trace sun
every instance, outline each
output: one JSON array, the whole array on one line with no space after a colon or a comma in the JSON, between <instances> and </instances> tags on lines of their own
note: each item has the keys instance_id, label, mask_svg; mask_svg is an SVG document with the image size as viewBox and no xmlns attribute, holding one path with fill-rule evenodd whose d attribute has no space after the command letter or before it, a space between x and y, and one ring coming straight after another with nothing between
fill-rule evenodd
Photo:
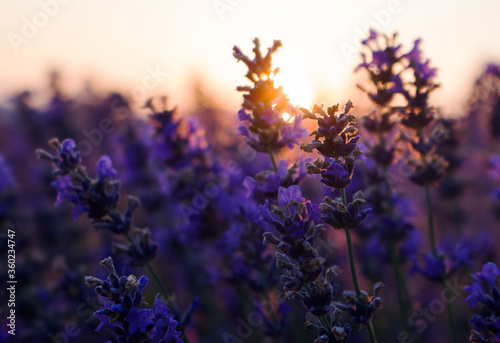
<instances>
[{"instance_id":1,"label":"sun","mask_svg":"<svg viewBox=\"0 0 500 343\"><path fill-rule=\"evenodd\" d=\"M301 65L289 59L285 61L280 61L275 64L281 68L274 79L275 86L283 86L283 91L288 97L292 105L306 108L310 108L313 96L313 92L310 84L300 66ZM290 114L284 112L283 117L284 121L290 119Z\"/></svg>"}]
</instances>

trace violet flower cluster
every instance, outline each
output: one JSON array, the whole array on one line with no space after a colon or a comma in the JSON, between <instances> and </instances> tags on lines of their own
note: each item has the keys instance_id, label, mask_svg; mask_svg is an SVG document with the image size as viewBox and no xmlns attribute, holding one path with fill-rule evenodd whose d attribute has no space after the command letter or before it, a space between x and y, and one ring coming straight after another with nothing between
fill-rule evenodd
<instances>
[{"instance_id":1,"label":"violet flower cluster","mask_svg":"<svg viewBox=\"0 0 500 343\"><path fill-rule=\"evenodd\" d=\"M16 339L25 342L115 341L124 342L388 342L499 341L499 293L496 243L498 220L490 210L500 208L498 145L500 68L492 62L475 82L468 108L457 109L457 117L443 119L430 102L436 88L436 70L423 55L421 40L408 48L397 42L397 35L386 36L372 30L364 42L360 66L366 79L360 86L371 106L364 117L353 114L353 105L296 109L273 79L277 72L272 60L282 43L275 41L265 54L256 38L251 59L235 46L234 57L246 67L249 86L237 87L243 97L242 108L232 118L198 87L193 111L167 107L166 98L147 102L142 116L124 94L96 94L91 86L77 97L68 95L52 72L46 107L32 106L39 93L25 91L13 98L14 107L0 107L0 243L2 253L13 246L3 232L15 230L16 280ZM54 152L38 150L37 156L53 164L54 174L31 153L52 137L74 137L63 141L51 140ZM10 342L4 319L0 319L0 342ZM478 270L464 293L460 286L471 270ZM184 314L178 309L195 295L200 296ZM145 266L150 271L140 278L131 268ZM112 254L101 262L107 273L99 274L97 262ZM302 125L312 128L310 138L301 139L306 132ZM83 217L87 217L99 232L95 234ZM111 130L101 130L101 122L110 123ZM163 289L161 281L168 281L170 295ZM1 282L6 284L8 273L0 273ZM0 304L6 304L5 292L0 294ZM152 230L135 227L142 222Z\"/></svg>"},{"instance_id":2,"label":"violet flower cluster","mask_svg":"<svg viewBox=\"0 0 500 343\"><path fill-rule=\"evenodd\" d=\"M337 275L333 267L325 270L324 264L326 259L320 256L315 246L315 239L324 229L318 209L309 201L305 201L298 185L287 188L279 187L278 202L272 209L268 201L260 209L261 216L260 221L270 224L279 235L269 232L264 233L264 243L277 246L276 259L276 266L284 271L281 280L286 298L300 300L307 309L305 328L316 331L318 336L315 342L347 342L352 330L348 323L341 325L340 320L342 311L335 304L333 298L335 294L334 281Z\"/></svg>"},{"instance_id":3,"label":"violet flower cluster","mask_svg":"<svg viewBox=\"0 0 500 343\"><path fill-rule=\"evenodd\" d=\"M138 279L134 275L124 276L118 276L115 271L113 260L109 257L99 263L108 271L109 275L105 281L91 276L85 277L85 283L90 287L95 287L96 294L104 299L103 309L98 311L93 314L101 321L95 331L99 331L104 327L110 329L116 336L118 342L165 343L182 343L181 332L176 331L177 322L169 311L168 307L163 304L158 294L151 308L143 299L143 291L149 281L144 275Z\"/></svg>"},{"instance_id":4,"label":"violet flower cluster","mask_svg":"<svg viewBox=\"0 0 500 343\"><path fill-rule=\"evenodd\" d=\"M117 211L117 207L120 196L119 190L120 186L119 181L114 179L118 172L113 168L111 159L105 155L100 158L96 166L97 178L91 179L81 165L81 157L76 148L76 143L71 139L67 139L62 142L54 138L50 143L58 153L54 156L42 149L36 151L38 157L52 162L54 169L53 173L57 179L51 185L58 190L56 206L67 200L74 205L73 216L75 221L82 213L86 213L88 218L92 219L92 226L97 229L105 229L115 234L127 237L129 241L129 245L115 244L115 251L128 254L130 265L138 267L146 264L156 256L158 245L151 240L151 234L149 229L132 228L133 213L140 203L139 199L131 196L127 197L127 208L124 215ZM129 236L129 231L134 231L134 241Z\"/></svg>"},{"instance_id":5,"label":"violet flower cluster","mask_svg":"<svg viewBox=\"0 0 500 343\"><path fill-rule=\"evenodd\" d=\"M281 86L276 88L273 77L279 72L279 68L273 69L272 64L272 56L282 45L281 41L275 40L272 47L268 48L268 52L264 56L260 50L260 40L255 37L253 52L255 56L252 60L241 52L237 46L233 47L233 55L238 61L242 61L248 68L246 78L252 82L252 86L238 86L237 90L244 93L242 107L238 114L239 121L244 122L238 129L239 134L248 137L248 143L258 152L275 152L286 146L291 149L294 145L298 144L298 139L304 136L306 132L301 126L301 113L290 104ZM288 120L284 119L283 113L287 113Z\"/></svg>"},{"instance_id":6,"label":"violet flower cluster","mask_svg":"<svg viewBox=\"0 0 500 343\"><path fill-rule=\"evenodd\" d=\"M329 107L325 113L322 107L315 105L312 112L302 108L306 118L317 120L318 129L312 132L313 139L312 143L302 143L301 149L311 153L314 149L325 158L319 158L312 163L307 164L308 173L321 175L320 182L333 190L340 189L341 197L334 200L327 196L319 206L322 221L337 230L345 230L352 280L356 292L345 291L344 296L346 303L338 307L349 312L353 323L359 323L367 327L372 343L376 340L371 320L376 310L382 308L382 303L378 293L384 287L382 283L378 283L374 289L374 297L369 297L366 292L362 292L359 286L354 258L350 232L356 229L371 211L371 209L362 209L366 203L361 191L355 192L352 202L348 203L345 188L351 183L356 160L365 158L357 145L359 139L355 116L349 113L354 106L349 100L344 107L344 111L337 115L339 105Z\"/></svg>"}]
</instances>

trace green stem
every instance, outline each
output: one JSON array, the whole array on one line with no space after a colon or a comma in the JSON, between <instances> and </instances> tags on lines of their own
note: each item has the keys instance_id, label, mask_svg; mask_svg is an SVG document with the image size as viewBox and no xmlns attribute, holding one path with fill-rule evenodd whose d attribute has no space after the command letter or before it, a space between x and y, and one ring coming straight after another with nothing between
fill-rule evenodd
<instances>
[{"instance_id":1,"label":"green stem","mask_svg":"<svg viewBox=\"0 0 500 343\"><path fill-rule=\"evenodd\" d=\"M346 228L345 230L347 247L348 248L349 266L350 264L351 275L353 282L357 299L361 294L361 293L358 281L355 267L355 263L351 237L350 230Z\"/></svg>"},{"instance_id":2,"label":"green stem","mask_svg":"<svg viewBox=\"0 0 500 343\"><path fill-rule=\"evenodd\" d=\"M434 222L432 204L430 194L430 187L427 182L425 185L425 192L427 211L428 219L429 239L432 252L434 258L438 258L438 254L435 241ZM450 329L452 333L452 338L454 343L458 342L457 338L451 305L448 301L446 307L447 305L448 318ZM442 288L446 291L447 287L443 282ZM425 164L424 156L422 154L422 158Z\"/></svg>"},{"instance_id":3,"label":"green stem","mask_svg":"<svg viewBox=\"0 0 500 343\"><path fill-rule=\"evenodd\" d=\"M391 242L389 248L393 271L396 284L397 294L399 303L399 307L402 325L404 326L407 332L410 332L407 319L408 317L408 291L405 279L402 277L401 268L397 254L396 248L394 242Z\"/></svg>"},{"instance_id":4,"label":"green stem","mask_svg":"<svg viewBox=\"0 0 500 343\"><path fill-rule=\"evenodd\" d=\"M383 174L385 187L386 193L387 209L389 214L392 216L394 213L394 207L392 199L392 194L391 187L389 179L387 167L383 167Z\"/></svg>"},{"instance_id":5,"label":"green stem","mask_svg":"<svg viewBox=\"0 0 500 343\"><path fill-rule=\"evenodd\" d=\"M425 192L427 211L428 224L429 238L432 254L436 259L438 257L436 245L435 241L434 222L433 210L432 205L430 193L430 188L428 183L426 183L425 186Z\"/></svg>"},{"instance_id":6,"label":"green stem","mask_svg":"<svg viewBox=\"0 0 500 343\"><path fill-rule=\"evenodd\" d=\"M389 244L389 248L392 267L396 284L398 298L401 318L402 325L404 326L407 332L410 332L407 319L409 310L408 307L410 302L408 298L409 294L406 282L403 276L402 278L401 265L399 259L397 255L396 244L391 240ZM387 211L391 217L394 213L394 206L392 200L392 195L390 181L389 180L387 167L384 166L383 170L384 182L386 191L387 203Z\"/></svg>"},{"instance_id":7,"label":"green stem","mask_svg":"<svg viewBox=\"0 0 500 343\"><path fill-rule=\"evenodd\" d=\"M454 343L458 343L458 340L455 326L454 322L452 309L451 304L450 302L446 301L446 305L447 309L449 323L450 329L452 333L452 338ZM449 289L446 284L446 283L443 282L443 289L448 290L450 290Z\"/></svg>"},{"instance_id":8,"label":"green stem","mask_svg":"<svg viewBox=\"0 0 500 343\"><path fill-rule=\"evenodd\" d=\"M353 249L351 236L349 228L345 228L346 242L348 250L349 263L350 267L351 275L353 282L357 299L361 294L356 271L354 254ZM347 201L346 195L345 188L341 188L343 189L340 189L343 203L346 207L348 206Z\"/></svg>"},{"instance_id":9,"label":"green stem","mask_svg":"<svg viewBox=\"0 0 500 343\"><path fill-rule=\"evenodd\" d=\"M367 327L368 327L368 330L371 342L377 342L376 338L375 333L372 322L370 321Z\"/></svg>"},{"instance_id":10,"label":"green stem","mask_svg":"<svg viewBox=\"0 0 500 343\"><path fill-rule=\"evenodd\" d=\"M269 152L268 151L270 158L273 168L274 172L277 173L278 171L277 165L275 160L273 152L270 149Z\"/></svg>"},{"instance_id":11,"label":"green stem","mask_svg":"<svg viewBox=\"0 0 500 343\"><path fill-rule=\"evenodd\" d=\"M349 263L350 267L351 275L353 282L357 299L359 300L361 293L357 276L354 255L352 241L350 231L348 228L344 228L346 236L346 242L348 250ZM371 321L370 320L368 327L369 336L372 343L376 343L377 342L374 331ZM345 188L341 188L340 190L343 204L347 207L348 206Z\"/></svg>"},{"instance_id":12,"label":"green stem","mask_svg":"<svg viewBox=\"0 0 500 343\"><path fill-rule=\"evenodd\" d=\"M168 304L168 300L167 293L157 274L154 269L149 262L146 262L145 264L150 273L157 284L158 287L162 296L166 301ZM182 331L181 336L184 341L185 342L190 343L190 342L187 336L184 331ZM131 238L128 234L129 233L125 233L124 235L131 244L135 244Z\"/></svg>"}]
</instances>

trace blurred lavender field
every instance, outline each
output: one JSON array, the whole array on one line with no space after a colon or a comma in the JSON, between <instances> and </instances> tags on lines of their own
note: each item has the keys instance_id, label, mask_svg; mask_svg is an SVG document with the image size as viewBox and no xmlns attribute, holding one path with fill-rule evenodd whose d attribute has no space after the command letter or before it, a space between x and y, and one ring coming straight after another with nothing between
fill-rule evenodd
<instances>
[{"instance_id":1,"label":"blurred lavender field","mask_svg":"<svg viewBox=\"0 0 500 343\"><path fill-rule=\"evenodd\" d=\"M356 26L355 42L346 37L336 46L346 61L342 73L353 75L332 87L310 82L299 63L308 53L289 58L288 43L267 27L256 28L266 39L239 37L219 52L232 60L220 75L231 74L219 82L204 71L181 82L176 68L148 62L138 83L122 91L120 76L112 81L95 78L76 91L63 68L52 68L44 78L0 87L6 99L0 107L0 253L0 342L437 342L500 342L500 293L498 257L500 201L500 59L491 58L464 69L474 74L466 84L450 86L465 97L459 101L452 96L441 78L442 67L449 82L454 80L427 48L427 40L411 36L392 21L415 4L392 2L366 8L368 22ZM6 37L22 62L22 49L32 49L43 37L43 26L37 24L37 10L56 23L65 7L77 4L52 1L39 3L20 31L11 30ZM209 6L219 23L237 19L244 3L215 1ZM298 43L280 29L294 50ZM32 29L33 38L24 37Z\"/></svg>"}]
</instances>

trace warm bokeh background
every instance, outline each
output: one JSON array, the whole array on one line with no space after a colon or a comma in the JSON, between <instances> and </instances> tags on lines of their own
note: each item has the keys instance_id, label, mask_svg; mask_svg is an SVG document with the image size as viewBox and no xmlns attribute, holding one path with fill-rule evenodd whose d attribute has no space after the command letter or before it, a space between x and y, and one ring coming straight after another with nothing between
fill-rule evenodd
<instances>
[{"instance_id":1,"label":"warm bokeh background","mask_svg":"<svg viewBox=\"0 0 500 343\"><path fill-rule=\"evenodd\" d=\"M236 108L242 99L234 90L235 86L243 83L244 66L236 64L230 50L235 43L247 52L251 49L251 38L260 37L264 46L269 46L273 39L281 39L284 44L277 62L282 66L283 80L291 91L297 89L307 93L310 88L316 102L343 102L347 98L363 98L355 88L353 70L359 61L359 41L371 26L387 33L398 31L402 41L409 47L415 37L421 37L424 41L422 48L438 69L442 88L435 93L435 104L443 106L444 113L456 113L470 93L473 81L483 69L486 62L500 62L500 47L498 43L500 3L496 0L468 1L439 1L367 0L351 2L331 0L297 1L285 0L163 0L137 1L5 0L0 3L0 19L2 34L0 42L0 98L4 101L15 92L25 89L40 90L47 86L49 69L58 69L62 75L62 83L67 91L80 92L89 81L95 89L114 89L131 95L139 104L145 97L167 92L171 100L185 110L189 109L194 84L202 85L225 109ZM160 70L164 75L144 93L142 86L144 77L149 74L149 68ZM309 97L304 95L295 101L304 102Z\"/></svg>"}]
</instances>

